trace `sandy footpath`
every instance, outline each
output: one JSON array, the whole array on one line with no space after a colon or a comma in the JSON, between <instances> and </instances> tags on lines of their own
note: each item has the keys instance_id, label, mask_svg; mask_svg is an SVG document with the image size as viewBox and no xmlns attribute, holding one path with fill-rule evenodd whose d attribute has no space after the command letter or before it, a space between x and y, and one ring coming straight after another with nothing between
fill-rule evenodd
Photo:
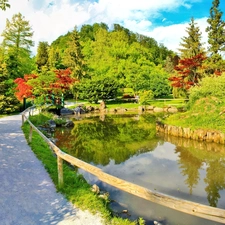
<instances>
[{"instance_id":1,"label":"sandy footpath","mask_svg":"<svg viewBox=\"0 0 225 225\"><path fill-rule=\"evenodd\" d=\"M57 193L55 187L40 161L36 157L27 143L21 128L21 115L16 115L3 118L0 118L0 225L40 225L44 224L51 225L57 224L62 225L102 225L101 219L99 216L90 214L88 211L82 211L76 208L70 203L59 193Z\"/></svg>"}]
</instances>

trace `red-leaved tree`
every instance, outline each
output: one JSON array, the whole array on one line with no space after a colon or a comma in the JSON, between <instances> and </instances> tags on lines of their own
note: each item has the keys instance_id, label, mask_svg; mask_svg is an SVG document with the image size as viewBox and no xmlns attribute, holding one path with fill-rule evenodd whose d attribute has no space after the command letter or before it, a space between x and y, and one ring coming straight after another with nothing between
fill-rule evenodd
<instances>
[{"instance_id":1,"label":"red-leaved tree","mask_svg":"<svg viewBox=\"0 0 225 225\"><path fill-rule=\"evenodd\" d=\"M13 81L17 84L17 87L15 89L15 94L18 100L21 101L24 99L22 98L30 98L34 97L32 95L32 91L33 87L27 83L28 81L32 79L36 79L37 77L38 76L34 74L30 74L28 75L24 75L24 78L18 78Z\"/></svg>"},{"instance_id":2,"label":"red-leaved tree","mask_svg":"<svg viewBox=\"0 0 225 225\"><path fill-rule=\"evenodd\" d=\"M52 93L57 94L63 93L68 90L69 90L71 85L77 81L79 81L71 76L71 71L68 67L67 69L63 69L57 70L54 71L56 76L56 80L55 82L51 84Z\"/></svg>"},{"instance_id":3,"label":"red-leaved tree","mask_svg":"<svg viewBox=\"0 0 225 225\"><path fill-rule=\"evenodd\" d=\"M49 94L60 95L66 91L69 90L71 85L77 81L77 79L73 78L71 75L71 70L69 69L63 69L61 70L57 70L53 72L55 73L45 74L41 74L37 75L33 74L28 75L24 75L24 78L18 78L13 81L17 84L16 91L16 95L17 99L21 101L24 98L31 98L42 97L42 99L47 99L47 98Z\"/></svg>"},{"instance_id":4,"label":"red-leaved tree","mask_svg":"<svg viewBox=\"0 0 225 225\"><path fill-rule=\"evenodd\" d=\"M172 86L178 88L185 90L188 90L189 88L198 84L202 77L204 70L203 62L205 61L207 57L204 56L204 54L199 54L195 56L194 56L191 58L186 58L179 60L179 64L176 66L174 68L177 73L176 75L169 78L170 81L172 81Z\"/></svg>"}]
</instances>

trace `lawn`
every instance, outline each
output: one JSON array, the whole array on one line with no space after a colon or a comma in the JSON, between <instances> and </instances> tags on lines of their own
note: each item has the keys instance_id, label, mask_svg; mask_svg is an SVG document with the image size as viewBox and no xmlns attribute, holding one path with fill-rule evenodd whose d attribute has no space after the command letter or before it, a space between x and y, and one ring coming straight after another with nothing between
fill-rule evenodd
<instances>
[{"instance_id":1,"label":"lawn","mask_svg":"<svg viewBox=\"0 0 225 225\"><path fill-rule=\"evenodd\" d=\"M150 105L157 107L166 107L173 106L178 108L183 107L185 107L186 103L186 100L184 99L154 99L150 101ZM139 103L137 103L120 99L115 99L117 100L107 100L106 102L106 106L108 109L119 108L129 108L129 109L133 108L137 108L142 105ZM77 106L75 105L81 104L84 106L91 106L96 107L100 105L100 101L99 100L98 104L87 102L89 101L83 100L79 100L77 101L73 99L69 99L64 102L69 102L70 104L69 108L73 108ZM74 103L74 105L72 104L70 103Z\"/></svg>"}]
</instances>

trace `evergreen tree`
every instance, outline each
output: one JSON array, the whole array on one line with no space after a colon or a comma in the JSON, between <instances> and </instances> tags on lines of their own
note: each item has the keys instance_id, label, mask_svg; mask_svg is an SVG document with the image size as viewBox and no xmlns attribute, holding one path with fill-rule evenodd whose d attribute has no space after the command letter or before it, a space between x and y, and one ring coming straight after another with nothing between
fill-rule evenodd
<instances>
[{"instance_id":1,"label":"evergreen tree","mask_svg":"<svg viewBox=\"0 0 225 225\"><path fill-rule=\"evenodd\" d=\"M202 32L201 34L200 29L197 25L194 20L194 18L191 18L191 23L190 21L189 26L186 30L186 31L188 35L189 36L181 38L182 40L182 42L180 44L181 48L179 50L181 54L180 57L183 58L190 58L204 52L203 44L201 42L201 38Z\"/></svg>"},{"instance_id":2,"label":"evergreen tree","mask_svg":"<svg viewBox=\"0 0 225 225\"><path fill-rule=\"evenodd\" d=\"M65 65L64 67L62 60L63 62L61 51L62 50L55 46L50 45L52 46L49 48L48 55L48 64L51 70L52 69L66 69Z\"/></svg>"},{"instance_id":3,"label":"evergreen tree","mask_svg":"<svg viewBox=\"0 0 225 225\"><path fill-rule=\"evenodd\" d=\"M72 72L72 76L80 80L85 74L85 64L84 57L82 53L82 47L79 40L80 37L78 31L76 27L75 27L71 35L70 40L68 44L69 48L66 49L65 52L63 60L65 66L70 68Z\"/></svg>"},{"instance_id":4,"label":"evergreen tree","mask_svg":"<svg viewBox=\"0 0 225 225\"><path fill-rule=\"evenodd\" d=\"M214 0L212 4L214 5L210 8L210 16L207 20L207 21L209 25L206 29L206 32L208 32L208 37L209 51L213 57L213 55L221 54L221 51L225 51L225 23L222 19L223 12L221 12L219 8L220 2L220 0Z\"/></svg>"},{"instance_id":5,"label":"evergreen tree","mask_svg":"<svg viewBox=\"0 0 225 225\"><path fill-rule=\"evenodd\" d=\"M41 71L41 70L43 66L47 67L48 65L48 52L49 46L47 42L39 42L38 49L37 48L37 53L35 62L39 71Z\"/></svg>"},{"instance_id":6,"label":"evergreen tree","mask_svg":"<svg viewBox=\"0 0 225 225\"><path fill-rule=\"evenodd\" d=\"M0 56L0 114L6 114L11 113L15 111L19 110L19 103L12 92L12 89L9 87L12 86L13 80L11 79L9 79L9 75L7 71L6 64L7 63L4 63L2 58ZM1 48L0 50L1 52Z\"/></svg>"},{"instance_id":7,"label":"evergreen tree","mask_svg":"<svg viewBox=\"0 0 225 225\"><path fill-rule=\"evenodd\" d=\"M33 45L33 43L32 39L33 33L29 24L29 22L25 20L21 13L18 13L13 16L11 22L7 19L6 23L6 27L2 34L3 38L3 43L8 54L7 59L7 68L12 77L9 77L13 79L14 79L18 77L21 77L26 73L31 71L27 71L27 68L31 68L31 65L32 61L30 57L30 49ZM11 58L13 62L10 62ZM13 63L13 67L11 66Z\"/></svg>"},{"instance_id":8,"label":"evergreen tree","mask_svg":"<svg viewBox=\"0 0 225 225\"><path fill-rule=\"evenodd\" d=\"M210 54L210 57L207 64L208 64L208 72L211 73L218 72L220 73L223 69L224 71L225 65L224 60L222 60L222 56L221 56L225 50L225 23L222 19L223 12L221 11L219 7L220 3L220 0L215 0L212 2L212 6L210 9L210 16L207 20L207 21L209 25L206 29L206 32L208 32L208 43L209 45L208 50Z\"/></svg>"},{"instance_id":9,"label":"evergreen tree","mask_svg":"<svg viewBox=\"0 0 225 225\"><path fill-rule=\"evenodd\" d=\"M32 39L33 33L28 20L27 22L20 12L17 14L13 15L12 20L13 21L6 20L6 27L2 34L4 41L5 45L9 48L12 47L16 49L17 52L18 50L22 48L28 50L33 46L33 42Z\"/></svg>"}]
</instances>

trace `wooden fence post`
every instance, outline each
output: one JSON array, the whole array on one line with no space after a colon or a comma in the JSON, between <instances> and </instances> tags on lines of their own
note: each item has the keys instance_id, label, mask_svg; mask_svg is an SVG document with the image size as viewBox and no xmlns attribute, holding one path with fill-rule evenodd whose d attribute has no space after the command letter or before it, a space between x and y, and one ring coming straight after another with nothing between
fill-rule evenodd
<instances>
[{"instance_id":1,"label":"wooden fence post","mask_svg":"<svg viewBox=\"0 0 225 225\"><path fill-rule=\"evenodd\" d=\"M63 159L58 155L57 154L57 159L58 173L58 184L60 188L63 187Z\"/></svg>"},{"instance_id":2,"label":"wooden fence post","mask_svg":"<svg viewBox=\"0 0 225 225\"><path fill-rule=\"evenodd\" d=\"M30 126L29 138L29 142L30 144L32 140L32 136L33 128L34 127Z\"/></svg>"},{"instance_id":3,"label":"wooden fence post","mask_svg":"<svg viewBox=\"0 0 225 225\"><path fill-rule=\"evenodd\" d=\"M22 114L22 126L24 123L24 114Z\"/></svg>"}]
</instances>

